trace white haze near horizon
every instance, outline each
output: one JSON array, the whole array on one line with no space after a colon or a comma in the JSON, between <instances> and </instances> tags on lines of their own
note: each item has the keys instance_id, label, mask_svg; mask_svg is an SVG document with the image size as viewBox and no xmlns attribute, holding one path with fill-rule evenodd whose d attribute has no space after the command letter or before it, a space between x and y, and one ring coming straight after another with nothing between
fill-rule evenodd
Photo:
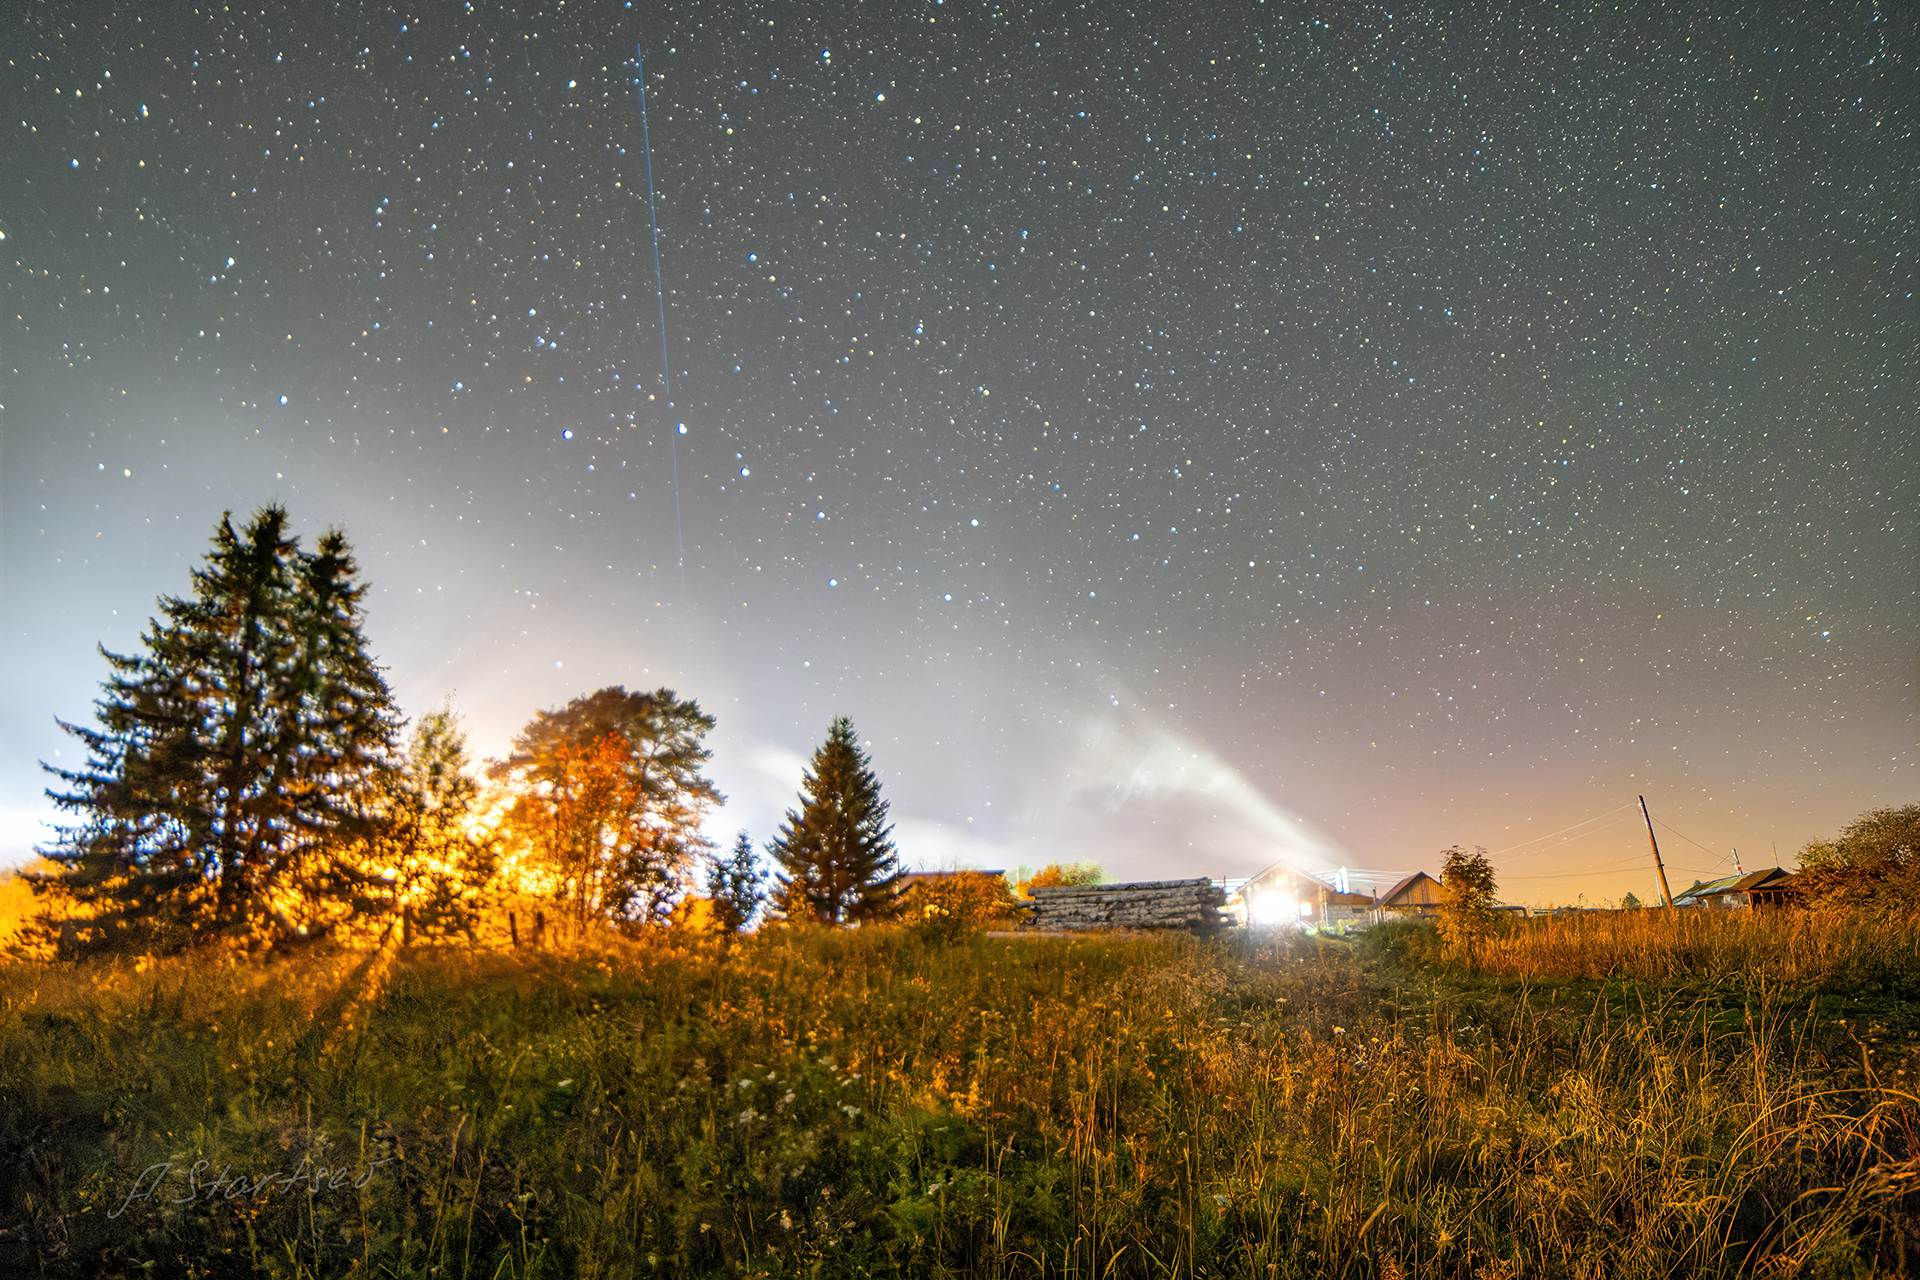
<instances>
[{"instance_id":1,"label":"white haze near horizon","mask_svg":"<svg viewBox=\"0 0 1920 1280\"><path fill-rule=\"evenodd\" d=\"M1098 693L1104 710L1061 716L1069 729L1050 743L1057 766L1029 782L1010 819L990 835L964 823L939 820L896 809L891 818L903 865L920 870L983 868L1011 871L1053 862L1095 862L1120 879L1227 878L1254 874L1280 861L1316 874L1351 865L1352 859L1337 843L1270 799L1204 742L1169 728L1141 710L1137 701L1116 686ZM731 847L736 829L746 831L764 856L765 840L799 802L799 784L809 757L783 744L757 739L716 754L710 772L729 802L709 817L704 831L717 850ZM52 839L44 807L0 809L0 870L29 863L35 846Z\"/></svg>"}]
</instances>

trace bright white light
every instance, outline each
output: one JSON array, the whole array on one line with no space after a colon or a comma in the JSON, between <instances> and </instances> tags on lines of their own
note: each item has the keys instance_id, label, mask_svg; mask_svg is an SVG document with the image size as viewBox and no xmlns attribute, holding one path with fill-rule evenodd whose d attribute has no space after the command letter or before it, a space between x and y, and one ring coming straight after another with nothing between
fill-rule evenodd
<instances>
[{"instance_id":1,"label":"bright white light","mask_svg":"<svg viewBox=\"0 0 1920 1280\"><path fill-rule=\"evenodd\" d=\"M1250 916L1253 923L1259 925L1274 925L1285 923L1288 918L1288 905L1276 894L1263 894L1254 900L1250 907Z\"/></svg>"}]
</instances>

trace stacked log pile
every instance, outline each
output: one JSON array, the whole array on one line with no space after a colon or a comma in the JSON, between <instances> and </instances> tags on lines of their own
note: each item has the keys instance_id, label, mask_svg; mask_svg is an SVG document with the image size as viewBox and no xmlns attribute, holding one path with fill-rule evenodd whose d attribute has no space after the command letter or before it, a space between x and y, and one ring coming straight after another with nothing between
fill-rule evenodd
<instances>
[{"instance_id":1,"label":"stacked log pile","mask_svg":"<svg viewBox=\"0 0 1920 1280\"><path fill-rule=\"evenodd\" d=\"M1206 878L1184 880L1079 886L1043 886L1030 889L1030 927L1047 931L1182 928L1209 931L1233 923L1233 917L1222 910L1226 892Z\"/></svg>"}]
</instances>

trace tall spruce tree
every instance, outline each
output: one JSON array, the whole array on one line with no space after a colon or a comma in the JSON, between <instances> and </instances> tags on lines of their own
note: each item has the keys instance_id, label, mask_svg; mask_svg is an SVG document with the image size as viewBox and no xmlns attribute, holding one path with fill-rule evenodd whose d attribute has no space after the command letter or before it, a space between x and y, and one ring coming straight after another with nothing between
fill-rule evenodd
<instances>
[{"instance_id":1,"label":"tall spruce tree","mask_svg":"<svg viewBox=\"0 0 1920 1280\"><path fill-rule=\"evenodd\" d=\"M699 771L712 754L702 743L716 722L691 699L680 700L671 688L633 694L616 685L573 700L563 710L538 712L515 740L509 758L492 766L489 772L519 792L508 812L508 828L532 868L547 873L571 909L578 929L594 918L625 926L665 920L673 899L686 889L695 855L711 845L699 832L705 813L724 799Z\"/></svg>"},{"instance_id":2,"label":"tall spruce tree","mask_svg":"<svg viewBox=\"0 0 1920 1280\"><path fill-rule=\"evenodd\" d=\"M42 853L64 869L41 884L89 907L91 941L113 944L116 934L149 947L221 934L256 947L325 929L365 878L344 852L365 834L370 796L385 784L398 727L391 696L361 634L362 586L343 534L329 529L309 554L288 531L285 509L269 504L238 532L223 514L204 565L192 572L190 597L163 596L143 638L146 652L123 656L101 649L111 673L96 704L98 729L60 723L87 746L87 764L73 771L46 766L67 788L49 793L59 807L80 819Z\"/></svg>"},{"instance_id":3,"label":"tall spruce tree","mask_svg":"<svg viewBox=\"0 0 1920 1280\"><path fill-rule=\"evenodd\" d=\"M858 746L850 720L843 716L833 720L826 742L815 752L810 770L803 773L800 811L789 811L781 831L767 847L779 868L774 898L776 906L789 920L810 919L830 925L878 920L891 913L898 858L886 818L888 809L866 753Z\"/></svg>"}]
</instances>

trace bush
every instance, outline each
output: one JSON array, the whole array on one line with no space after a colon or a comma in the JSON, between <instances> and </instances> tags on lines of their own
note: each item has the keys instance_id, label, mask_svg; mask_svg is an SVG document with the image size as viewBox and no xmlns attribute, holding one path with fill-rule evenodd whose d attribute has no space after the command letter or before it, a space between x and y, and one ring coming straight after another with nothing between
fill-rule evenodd
<instances>
[{"instance_id":1,"label":"bush","mask_svg":"<svg viewBox=\"0 0 1920 1280\"><path fill-rule=\"evenodd\" d=\"M1498 920L1494 911L1496 886L1493 870L1484 849L1476 848L1471 854L1457 845L1442 853L1441 880L1444 892L1438 915L1438 926L1441 937L1453 948L1465 951L1492 932Z\"/></svg>"},{"instance_id":2,"label":"bush","mask_svg":"<svg viewBox=\"0 0 1920 1280\"><path fill-rule=\"evenodd\" d=\"M1104 871L1098 863L1089 861L1063 864L1056 861L1048 864L1030 878L1021 882L1019 888L1022 893L1037 887L1073 886L1088 886L1102 884L1105 880Z\"/></svg>"},{"instance_id":3,"label":"bush","mask_svg":"<svg viewBox=\"0 0 1920 1280\"><path fill-rule=\"evenodd\" d=\"M1371 926L1358 936L1357 949L1362 959L1370 964L1414 968L1424 967L1441 959L1443 951L1437 931L1431 922L1415 919L1393 919Z\"/></svg>"},{"instance_id":4,"label":"bush","mask_svg":"<svg viewBox=\"0 0 1920 1280\"><path fill-rule=\"evenodd\" d=\"M1800 898L1809 904L1897 917L1920 911L1920 804L1871 810L1850 822L1833 841L1811 841L1797 855L1802 872L1794 886Z\"/></svg>"},{"instance_id":5,"label":"bush","mask_svg":"<svg viewBox=\"0 0 1920 1280\"><path fill-rule=\"evenodd\" d=\"M1018 916L1021 908L1003 875L979 871L952 871L917 882L902 907L909 929L924 940L938 944L950 943L997 923L1008 923Z\"/></svg>"},{"instance_id":6,"label":"bush","mask_svg":"<svg viewBox=\"0 0 1920 1280\"><path fill-rule=\"evenodd\" d=\"M1920 865L1920 805L1909 805L1898 808L1887 807L1865 813L1846 826L1833 841L1812 841L1799 852L1798 859L1802 870L1815 871L1845 867L1886 869Z\"/></svg>"}]
</instances>

